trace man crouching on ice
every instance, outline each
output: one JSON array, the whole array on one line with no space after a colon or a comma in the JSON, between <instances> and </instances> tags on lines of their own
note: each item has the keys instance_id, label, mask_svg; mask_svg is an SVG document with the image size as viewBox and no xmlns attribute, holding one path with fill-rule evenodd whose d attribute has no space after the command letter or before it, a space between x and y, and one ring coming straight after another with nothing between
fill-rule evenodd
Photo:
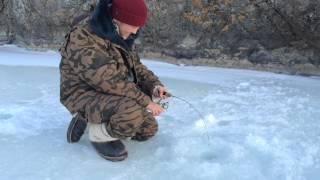
<instances>
[{"instance_id":1,"label":"man crouching on ice","mask_svg":"<svg viewBox=\"0 0 320 180\"><path fill-rule=\"evenodd\" d=\"M151 101L151 96L166 98L166 91L163 85L159 80L157 76L141 63L137 53L133 49L133 44L139 32L139 28L144 25L147 18L147 8L143 0L100 0L100 1L91 15L74 26L66 36L65 42L60 49L61 56L60 69L61 79L60 96L62 104L74 115L70 123L67 133L67 139L69 143L78 142L88 126L89 140L100 156L108 160L115 161L124 160L129 155L121 139L129 138L139 141L144 141L155 135L158 129L158 125L154 116L158 115L163 111L163 107Z\"/></svg>"}]
</instances>

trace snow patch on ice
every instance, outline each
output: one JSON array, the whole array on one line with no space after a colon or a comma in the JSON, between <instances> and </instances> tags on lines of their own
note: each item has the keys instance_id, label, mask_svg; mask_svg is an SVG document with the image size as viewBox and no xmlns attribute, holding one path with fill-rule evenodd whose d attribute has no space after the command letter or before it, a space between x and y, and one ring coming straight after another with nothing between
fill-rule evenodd
<instances>
[{"instance_id":1,"label":"snow patch on ice","mask_svg":"<svg viewBox=\"0 0 320 180\"><path fill-rule=\"evenodd\" d=\"M266 140L266 139L260 136L255 136L251 134L247 136L247 143L252 146L261 151L265 151L266 152L271 150L271 148L267 141Z\"/></svg>"},{"instance_id":2,"label":"snow patch on ice","mask_svg":"<svg viewBox=\"0 0 320 180\"><path fill-rule=\"evenodd\" d=\"M211 126L215 125L219 122L213 114L208 114L210 115L206 115L203 120L202 118L197 120L195 123L195 125L196 127L201 129L205 128L209 128Z\"/></svg>"}]
</instances>

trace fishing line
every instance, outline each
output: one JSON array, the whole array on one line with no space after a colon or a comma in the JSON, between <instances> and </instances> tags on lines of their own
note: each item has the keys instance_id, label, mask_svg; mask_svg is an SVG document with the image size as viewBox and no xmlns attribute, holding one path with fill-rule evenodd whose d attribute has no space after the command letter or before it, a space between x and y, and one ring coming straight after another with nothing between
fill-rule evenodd
<instances>
[{"instance_id":1,"label":"fishing line","mask_svg":"<svg viewBox=\"0 0 320 180\"><path fill-rule=\"evenodd\" d=\"M180 97L172 95L171 93L165 92L165 95L168 97L172 97L186 103L187 104L198 114L204 125L205 131L206 137L207 135L208 142L209 147L210 145L210 135L209 137L207 122L206 124L205 119L201 112L192 104L186 100ZM162 107L163 105L168 106L168 104L166 104L162 103Z\"/></svg>"}]
</instances>

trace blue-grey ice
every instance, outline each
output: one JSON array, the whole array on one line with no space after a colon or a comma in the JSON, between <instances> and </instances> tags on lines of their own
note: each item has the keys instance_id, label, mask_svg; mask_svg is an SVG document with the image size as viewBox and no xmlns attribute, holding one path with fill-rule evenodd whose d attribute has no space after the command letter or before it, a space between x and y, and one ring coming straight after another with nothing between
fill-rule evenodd
<instances>
[{"instance_id":1,"label":"blue-grey ice","mask_svg":"<svg viewBox=\"0 0 320 180\"><path fill-rule=\"evenodd\" d=\"M194 180L318 180L320 176L320 79L316 77L306 77L292 76L263 72L217 68L177 66L153 61L144 61L160 78L168 87L172 94L184 98L195 106L201 113L203 118L187 104L176 99L169 99L169 109L157 118L161 129L155 138L145 142L124 141L130 154L126 161L116 163L107 161L98 156L90 144L86 135L77 144L68 144L66 140L66 129L71 117L65 108L59 103L59 54L55 52L34 52L7 45L0 48L0 180L104 180Z\"/></svg>"}]
</instances>

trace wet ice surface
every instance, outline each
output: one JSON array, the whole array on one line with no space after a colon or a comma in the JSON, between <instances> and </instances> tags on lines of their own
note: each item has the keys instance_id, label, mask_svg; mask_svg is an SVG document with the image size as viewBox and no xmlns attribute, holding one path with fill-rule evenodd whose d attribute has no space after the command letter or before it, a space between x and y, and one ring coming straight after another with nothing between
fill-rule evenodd
<instances>
[{"instance_id":1,"label":"wet ice surface","mask_svg":"<svg viewBox=\"0 0 320 180\"><path fill-rule=\"evenodd\" d=\"M87 135L78 143L70 145L66 141L65 133L71 116L59 102L59 73L57 67L10 66L0 65L0 173L0 179L52 180L57 179L110 179L114 180L123 179L179 179L258 180L319 180L320 173L320 78L298 77L251 71L198 67L180 67L156 62L144 61L148 66L157 73L173 94L189 101L203 114L204 120L188 105L176 99L171 99L168 110L158 118L160 130L156 137L146 142L124 141L130 154L126 161L115 163L104 160L97 155L88 141ZM21 50L13 47L0 48L0 64L17 65L20 57L37 63L49 64L44 60L51 60L57 64L57 54L26 52L22 55Z\"/></svg>"}]
</instances>

